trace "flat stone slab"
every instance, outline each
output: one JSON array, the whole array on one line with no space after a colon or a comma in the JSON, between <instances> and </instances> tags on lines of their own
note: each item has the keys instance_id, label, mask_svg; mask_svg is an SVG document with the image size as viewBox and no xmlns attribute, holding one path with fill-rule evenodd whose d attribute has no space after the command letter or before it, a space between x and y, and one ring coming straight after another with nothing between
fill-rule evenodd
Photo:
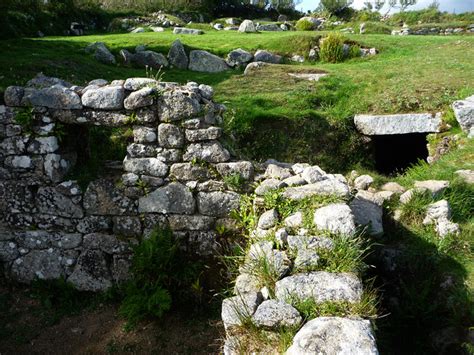
<instances>
[{"instance_id":1,"label":"flat stone slab","mask_svg":"<svg viewBox=\"0 0 474 355\"><path fill-rule=\"evenodd\" d=\"M312 320L305 324L293 339L293 343L286 353L288 355L319 354L343 354L366 355L377 355L379 354L369 320L334 317L320 317Z\"/></svg>"},{"instance_id":2,"label":"flat stone slab","mask_svg":"<svg viewBox=\"0 0 474 355\"><path fill-rule=\"evenodd\" d=\"M428 113L422 113L420 114L406 114L384 115L355 115L354 122L356 127L362 134L371 136L378 135L392 135L418 133L436 133L440 131L441 119L441 112L435 115Z\"/></svg>"},{"instance_id":3,"label":"flat stone slab","mask_svg":"<svg viewBox=\"0 0 474 355\"><path fill-rule=\"evenodd\" d=\"M323 77L327 76L329 74L325 73L288 73L288 75L297 79L312 81L318 81Z\"/></svg>"}]
</instances>

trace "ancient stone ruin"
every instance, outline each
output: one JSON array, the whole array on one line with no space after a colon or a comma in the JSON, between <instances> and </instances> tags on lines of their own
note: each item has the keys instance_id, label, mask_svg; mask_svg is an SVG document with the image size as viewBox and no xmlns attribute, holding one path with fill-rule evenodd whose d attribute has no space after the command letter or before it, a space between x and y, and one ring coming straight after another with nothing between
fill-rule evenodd
<instances>
[{"instance_id":1,"label":"ancient stone ruin","mask_svg":"<svg viewBox=\"0 0 474 355\"><path fill-rule=\"evenodd\" d=\"M339 243L369 234L377 236L383 233L383 201L398 197L403 204L419 191L437 194L448 186L448 181L419 181L408 191L396 183L385 184L379 192L371 187L374 181L369 175L351 176L350 181L340 174L329 174L318 167L303 163L289 164L270 160L263 164L236 160L220 140L224 131L220 127L225 106L213 102L213 88L192 82L185 85L161 82L151 78L133 78L109 82L98 79L81 88L59 79L38 75L24 87L12 86L5 91L5 105L0 106L0 259L7 277L27 284L37 278L47 280L63 278L80 290L101 291L128 279L133 246L158 226L169 226L185 250L201 257L214 256L226 242L217 230L235 228L229 213L238 209L244 196L228 181L235 177L243 181L258 221L248 231L249 242L235 281L234 295L222 301L222 318L226 331L225 354L236 354L253 346L241 329L248 320L271 336L282 327L299 327L287 353L298 354L309 352L333 353L337 351L378 354L369 318L325 316L308 319L297 309L300 302L309 302L319 306L327 303L353 305L361 303L366 289L356 273L321 270L319 264ZM68 176L83 152L79 134L89 127L129 127L133 137L123 161L108 174L92 181L84 188ZM422 115L409 118L410 126L390 125L403 117L388 116L376 119L366 116L356 116L356 126L366 135L390 135L437 131L440 121L439 116ZM451 221L449 204L444 199L429 206L424 223L432 226L441 237L459 232L459 226ZM265 205L268 192L297 209L287 216ZM471 108L468 102L455 104L459 115ZM306 209L297 204L317 198L318 205ZM272 283L266 283L258 276L264 268L271 278ZM64 137L65 129L75 134ZM465 123L465 130L471 129L471 124Z\"/></svg>"},{"instance_id":2,"label":"ancient stone ruin","mask_svg":"<svg viewBox=\"0 0 474 355\"><path fill-rule=\"evenodd\" d=\"M238 173L245 179L252 179L254 166L249 162L232 162L230 154L219 141L223 130L218 127L224 107L212 101L213 89L208 86L190 83L185 86L169 83L162 83L146 78L135 78L108 83L102 80L92 82L85 88L74 86L61 80L39 76L28 83L27 87L9 87L4 95L7 106L0 106L1 162L1 211L3 227L0 244L0 257L11 277L20 281L29 282L35 278L52 279L63 277L82 290L101 291L126 277L130 254L130 248L125 240L147 234L155 225L169 224L186 246L197 253L207 255L215 253L219 242L213 226L227 223L226 218L231 210L238 207L239 195L226 187L222 180L224 176ZM85 126L130 126L133 131L133 143L129 144L122 171L113 176L91 182L85 190L66 177L81 152L75 150L57 136L57 125L70 126L77 130ZM31 126L18 124L18 118L22 114L31 115Z\"/></svg>"}]
</instances>

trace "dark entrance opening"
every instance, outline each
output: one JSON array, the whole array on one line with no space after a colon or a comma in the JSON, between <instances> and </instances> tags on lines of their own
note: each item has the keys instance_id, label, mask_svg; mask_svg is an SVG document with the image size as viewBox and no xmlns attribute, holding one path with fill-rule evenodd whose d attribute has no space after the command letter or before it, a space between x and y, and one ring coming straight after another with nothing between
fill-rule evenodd
<instances>
[{"instance_id":1,"label":"dark entrance opening","mask_svg":"<svg viewBox=\"0 0 474 355\"><path fill-rule=\"evenodd\" d=\"M398 172L402 172L413 164L417 163L419 159L426 160L428 156L427 142L426 138L427 134L423 133L418 133L414 134L384 135L372 136L374 146L375 154L376 169L381 173L389 175Z\"/></svg>"}]
</instances>

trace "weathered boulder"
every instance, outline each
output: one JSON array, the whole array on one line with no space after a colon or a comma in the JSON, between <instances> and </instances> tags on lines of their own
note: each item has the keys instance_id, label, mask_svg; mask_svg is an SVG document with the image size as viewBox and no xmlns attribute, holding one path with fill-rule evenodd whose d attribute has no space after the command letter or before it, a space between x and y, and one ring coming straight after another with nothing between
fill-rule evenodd
<instances>
[{"instance_id":1,"label":"weathered boulder","mask_svg":"<svg viewBox=\"0 0 474 355\"><path fill-rule=\"evenodd\" d=\"M260 24L256 26L256 30L259 31L282 31L282 29L276 24Z\"/></svg>"},{"instance_id":2,"label":"weathered boulder","mask_svg":"<svg viewBox=\"0 0 474 355\"><path fill-rule=\"evenodd\" d=\"M232 192L213 191L211 192L199 192L197 196L198 208L199 212L204 215L212 216L223 217L227 216L233 210L238 209L240 200L240 195L236 193Z\"/></svg>"},{"instance_id":3,"label":"weathered boulder","mask_svg":"<svg viewBox=\"0 0 474 355\"><path fill-rule=\"evenodd\" d=\"M354 216L349 206L345 204L341 203L331 204L327 206L317 209L314 214L314 223L318 229L330 231L332 233L342 234L347 235L352 235L355 231L355 225Z\"/></svg>"},{"instance_id":4,"label":"weathered boulder","mask_svg":"<svg viewBox=\"0 0 474 355\"><path fill-rule=\"evenodd\" d=\"M185 130L186 139L191 142L195 142L211 140L215 140L220 138L222 134L222 129L219 127L211 127L207 128L190 130Z\"/></svg>"},{"instance_id":5,"label":"weathered boulder","mask_svg":"<svg viewBox=\"0 0 474 355\"><path fill-rule=\"evenodd\" d=\"M439 132L441 123L441 114L439 113L435 115L428 113L423 113L421 114L406 114L384 115L356 115L354 121L357 129L363 134L371 136L374 135L392 135L399 134L422 133L435 133Z\"/></svg>"},{"instance_id":6,"label":"weathered boulder","mask_svg":"<svg viewBox=\"0 0 474 355\"><path fill-rule=\"evenodd\" d=\"M152 51L146 50L145 51L141 51L134 54L132 58L132 63L138 66L143 67L147 67L155 69L160 69L163 67L167 67L169 63L165 56L163 54Z\"/></svg>"},{"instance_id":7,"label":"weathered boulder","mask_svg":"<svg viewBox=\"0 0 474 355\"><path fill-rule=\"evenodd\" d=\"M114 56L103 42L95 42L90 44L84 49L88 53L93 53L96 60L102 63L111 65L116 64L116 60Z\"/></svg>"},{"instance_id":8,"label":"weathered boulder","mask_svg":"<svg viewBox=\"0 0 474 355\"><path fill-rule=\"evenodd\" d=\"M349 187L344 183L338 180L334 179L328 179L320 181L313 184L304 185L302 186L290 187L285 190L282 195L284 197L293 200L299 200L316 195L333 195L343 197L348 197L350 193Z\"/></svg>"},{"instance_id":9,"label":"weathered boulder","mask_svg":"<svg viewBox=\"0 0 474 355\"><path fill-rule=\"evenodd\" d=\"M258 221L258 228L263 229L269 229L273 227L277 223L279 218L278 213L276 209L272 209L263 213L260 217Z\"/></svg>"},{"instance_id":10,"label":"weathered boulder","mask_svg":"<svg viewBox=\"0 0 474 355\"><path fill-rule=\"evenodd\" d=\"M157 91L153 88L149 87L145 87L131 93L124 101L124 105L125 109L130 110L134 110L139 108L153 105L154 100L154 96Z\"/></svg>"},{"instance_id":11,"label":"weathered boulder","mask_svg":"<svg viewBox=\"0 0 474 355\"><path fill-rule=\"evenodd\" d=\"M254 57L254 61L257 62L264 62L274 64L278 64L282 63L283 59L283 57L279 55L271 53L271 52L264 50L259 50L255 53Z\"/></svg>"},{"instance_id":12,"label":"weathered boulder","mask_svg":"<svg viewBox=\"0 0 474 355\"><path fill-rule=\"evenodd\" d=\"M270 63L253 61L255 62L253 62L249 63L246 67L244 71L244 75L249 75L258 71L262 68L266 66L270 65Z\"/></svg>"},{"instance_id":13,"label":"weathered boulder","mask_svg":"<svg viewBox=\"0 0 474 355\"><path fill-rule=\"evenodd\" d=\"M155 79L149 78L142 78L136 77L138 78L129 78L125 80L124 85L124 89L131 91L136 91L146 87L153 86L157 85L158 83Z\"/></svg>"},{"instance_id":14,"label":"weathered boulder","mask_svg":"<svg viewBox=\"0 0 474 355\"><path fill-rule=\"evenodd\" d=\"M133 130L134 142L139 143L152 143L156 141L157 137L156 133L156 129L148 127L147 127L138 126L133 128Z\"/></svg>"},{"instance_id":15,"label":"weathered boulder","mask_svg":"<svg viewBox=\"0 0 474 355\"><path fill-rule=\"evenodd\" d=\"M142 174L154 176L159 177L164 177L168 172L168 166L160 160L156 158L130 158L126 157L123 162L123 167L125 171L137 174Z\"/></svg>"},{"instance_id":16,"label":"weathered boulder","mask_svg":"<svg viewBox=\"0 0 474 355\"><path fill-rule=\"evenodd\" d=\"M457 176L465 182L469 184L474 184L474 170L459 170L455 171L455 173Z\"/></svg>"},{"instance_id":17,"label":"weathered boulder","mask_svg":"<svg viewBox=\"0 0 474 355\"><path fill-rule=\"evenodd\" d=\"M335 317L321 317L311 320L302 327L294 337L292 346L287 350L286 354L291 355L316 354L343 354L366 355L378 355L375 339L371 329L370 322L366 320Z\"/></svg>"},{"instance_id":18,"label":"weathered boulder","mask_svg":"<svg viewBox=\"0 0 474 355\"><path fill-rule=\"evenodd\" d=\"M261 303L253 315L252 318L256 326L272 329L278 329L285 326L298 326L302 322L302 318L297 310L292 306L283 302L275 300L266 300Z\"/></svg>"},{"instance_id":19,"label":"weathered boulder","mask_svg":"<svg viewBox=\"0 0 474 355\"><path fill-rule=\"evenodd\" d=\"M65 271L61 263L62 258L59 250L50 248L51 249L39 250L33 250L17 259L13 263L11 269L12 274L17 281L28 283L36 279L48 280L57 279L65 276Z\"/></svg>"},{"instance_id":20,"label":"weathered boulder","mask_svg":"<svg viewBox=\"0 0 474 355\"><path fill-rule=\"evenodd\" d=\"M237 67L245 65L252 61L253 57L253 54L240 48L238 48L228 53L226 61L229 66L233 67Z\"/></svg>"},{"instance_id":21,"label":"weathered boulder","mask_svg":"<svg viewBox=\"0 0 474 355\"><path fill-rule=\"evenodd\" d=\"M194 50L190 52L189 66L189 70L201 72L205 72L214 73L225 71L229 69L227 63L221 58L217 56L206 51L200 50Z\"/></svg>"},{"instance_id":22,"label":"weathered boulder","mask_svg":"<svg viewBox=\"0 0 474 355\"><path fill-rule=\"evenodd\" d=\"M176 163L171 166L170 171L170 176L180 181L205 181L211 179L212 175L210 171L207 167L193 164L191 163Z\"/></svg>"},{"instance_id":23,"label":"weathered boulder","mask_svg":"<svg viewBox=\"0 0 474 355\"><path fill-rule=\"evenodd\" d=\"M146 196L140 198L138 210L141 213L155 213L170 214L174 213L179 214L194 214L196 204L192 192L184 184L173 182L165 186L157 189Z\"/></svg>"},{"instance_id":24,"label":"weathered boulder","mask_svg":"<svg viewBox=\"0 0 474 355\"><path fill-rule=\"evenodd\" d=\"M201 35L205 32L201 31L203 30L195 29L180 27L176 27L173 29L173 33L176 34L182 34L197 35Z\"/></svg>"},{"instance_id":25,"label":"weathered boulder","mask_svg":"<svg viewBox=\"0 0 474 355\"><path fill-rule=\"evenodd\" d=\"M463 100L455 101L452 106L455 114L455 116L461 127L466 133L472 132L474 127L474 95Z\"/></svg>"},{"instance_id":26,"label":"weathered boulder","mask_svg":"<svg viewBox=\"0 0 474 355\"><path fill-rule=\"evenodd\" d=\"M81 253L73 272L67 280L69 282L77 289L81 291L91 291L95 292L100 291L104 291L111 287L113 283L111 274L106 262L105 254L101 250L89 249Z\"/></svg>"},{"instance_id":27,"label":"weathered boulder","mask_svg":"<svg viewBox=\"0 0 474 355\"><path fill-rule=\"evenodd\" d=\"M279 189L285 187L285 184L281 181L277 179L270 178L265 180L255 189L255 193L260 196L262 196L266 193L270 191Z\"/></svg>"},{"instance_id":28,"label":"weathered boulder","mask_svg":"<svg viewBox=\"0 0 474 355\"><path fill-rule=\"evenodd\" d=\"M55 188L51 187L40 187L36 196L36 206L41 213L72 218L82 218L84 214L80 202L80 198L71 197L63 194Z\"/></svg>"},{"instance_id":29,"label":"weathered boulder","mask_svg":"<svg viewBox=\"0 0 474 355\"><path fill-rule=\"evenodd\" d=\"M133 200L130 199L122 194L110 180L98 180L90 183L84 195L83 202L84 208L88 214L95 215L116 215L133 214L135 206Z\"/></svg>"},{"instance_id":30,"label":"weathered boulder","mask_svg":"<svg viewBox=\"0 0 474 355\"><path fill-rule=\"evenodd\" d=\"M354 187L357 189L362 190L366 190L373 184L374 180L370 175L360 175L362 176L358 176L354 181Z\"/></svg>"},{"instance_id":31,"label":"weathered boulder","mask_svg":"<svg viewBox=\"0 0 474 355\"><path fill-rule=\"evenodd\" d=\"M168 58L170 65L179 69L183 69L184 70L188 68L188 61L189 63L188 57L185 51L184 47L179 39L178 39L173 42L171 46L168 54Z\"/></svg>"},{"instance_id":32,"label":"weathered boulder","mask_svg":"<svg viewBox=\"0 0 474 355\"><path fill-rule=\"evenodd\" d=\"M249 33L256 32L256 28L254 23L250 20L244 20L240 25L238 31L244 33Z\"/></svg>"},{"instance_id":33,"label":"weathered boulder","mask_svg":"<svg viewBox=\"0 0 474 355\"><path fill-rule=\"evenodd\" d=\"M187 146L186 150L183 156L183 161L191 161L195 159L205 161L211 163L220 163L228 161L230 158L230 154L219 142L215 141L214 142L196 143L191 144Z\"/></svg>"},{"instance_id":34,"label":"weathered boulder","mask_svg":"<svg viewBox=\"0 0 474 355\"><path fill-rule=\"evenodd\" d=\"M312 184L326 179L326 176L325 178L326 173L318 166L311 166L304 169L301 176L307 183Z\"/></svg>"},{"instance_id":35,"label":"weathered boulder","mask_svg":"<svg viewBox=\"0 0 474 355\"><path fill-rule=\"evenodd\" d=\"M158 127L158 141L160 146L166 148L181 148L184 144L184 136L182 131L177 125L165 123L161 123Z\"/></svg>"},{"instance_id":36,"label":"weathered boulder","mask_svg":"<svg viewBox=\"0 0 474 355\"><path fill-rule=\"evenodd\" d=\"M82 107L81 100L77 93L70 89L57 84L56 85L49 87L37 89L35 88L25 88L21 101L21 106L41 106L56 109L81 109Z\"/></svg>"},{"instance_id":37,"label":"weathered boulder","mask_svg":"<svg viewBox=\"0 0 474 355\"><path fill-rule=\"evenodd\" d=\"M415 181L414 186L419 189L424 189L428 190L433 194L431 195L436 196L442 193L445 189L449 187L449 181L443 180L426 180L422 181Z\"/></svg>"},{"instance_id":38,"label":"weathered boulder","mask_svg":"<svg viewBox=\"0 0 474 355\"><path fill-rule=\"evenodd\" d=\"M252 316L261 302L262 298L260 293L255 292L236 296L228 298L223 300L222 307L221 316L224 326L226 330L232 327L239 326Z\"/></svg>"},{"instance_id":39,"label":"weathered boulder","mask_svg":"<svg viewBox=\"0 0 474 355\"><path fill-rule=\"evenodd\" d=\"M259 292L260 288L260 282L252 275L246 273L242 273L236 278L235 282L234 291L236 295L244 294L248 293Z\"/></svg>"},{"instance_id":40,"label":"weathered boulder","mask_svg":"<svg viewBox=\"0 0 474 355\"><path fill-rule=\"evenodd\" d=\"M123 87L119 86L108 86L106 87L100 87L93 89L88 90L83 94L82 99L82 103L84 106L96 109L113 110L118 110L123 108L123 102L125 97L125 93Z\"/></svg>"},{"instance_id":41,"label":"weathered boulder","mask_svg":"<svg viewBox=\"0 0 474 355\"><path fill-rule=\"evenodd\" d=\"M284 301L313 299L316 303L321 303L329 301L336 302L359 302L362 296L363 288L361 281L355 275L348 273L331 273L323 271L317 271L315 272L296 274L286 277L276 283L275 288L275 295L277 300Z\"/></svg>"},{"instance_id":42,"label":"weathered boulder","mask_svg":"<svg viewBox=\"0 0 474 355\"><path fill-rule=\"evenodd\" d=\"M180 120L185 118L189 118L195 116L201 112L201 107L198 100L187 95L183 92L178 90L168 91L163 94L158 101L158 115L161 121L167 122Z\"/></svg>"},{"instance_id":43,"label":"weathered boulder","mask_svg":"<svg viewBox=\"0 0 474 355\"><path fill-rule=\"evenodd\" d=\"M303 223L303 217L304 217L303 213L298 211L299 212L296 212L286 218L285 218L283 222L286 227L295 228L296 228L300 227Z\"/></svg>"},{"instance_id":44,"label":"weathered boulder","mask_svg":"<svg viewBox=\"0 0 474 355\"><path fill-rule=\"evenodd\" d=\"M377 202L377 197L369 192L365 191L359 191L353 200L351 201L350 206L352 212L354 216L355 224L362 226L369 226L369 233L372 235L379 235L383 233L383 222L382 224L383 209L381 204Z\"/></svg>"}]
</instances>

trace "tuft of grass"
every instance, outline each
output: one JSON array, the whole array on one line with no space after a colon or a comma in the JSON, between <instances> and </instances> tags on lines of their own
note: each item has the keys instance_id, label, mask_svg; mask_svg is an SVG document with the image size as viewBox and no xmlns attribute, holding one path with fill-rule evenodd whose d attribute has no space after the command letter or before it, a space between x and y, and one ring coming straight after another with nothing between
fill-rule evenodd
<instances>
[{"instance_id":1,"label":"tuft of grass","mask_svg":"<svg viewBox=\"0 0 474 355\"><path fill-rule=\"evenodd\" d=\"M332 235L331 238L333 241L334 246L330 249L321 249L317 252L320 258L318 262L317 269L329 272L351 272L360 275L368 268L364 261L368 254L372 246L363 239L362 236L351 237L340 235Z\"/></svg>"},{"instance_id":2,"label":"tuft of grass","mask_svg":"<svg viewBox=\"0 0 474 355\"><path fill-rule=\"evenodd\" d=\"M305 321L320 317L334 316L337 317L359 317L367 319L373 319L377 318L378 298L376 291L373 289L368 288L363 294L361 300L358 302L342 302L329 301L321 303L317 303L314 299L310 298L304 300L290 299L289 301L299 312Z\"/></svg>"},{"instance_id":3,"label":"tuft of grass","mask_svg":"<svg viewBox=\"0 0 474 355\"><path fill-rule=\"evenodd\" d=\"M401 220L410 224L420 225L425 216L428 205L433 202L432 194L428 191L419 192L421 191L415 191L411 199L406 203L400 205L401 213Z\"/></svg>"}]
</instances>

